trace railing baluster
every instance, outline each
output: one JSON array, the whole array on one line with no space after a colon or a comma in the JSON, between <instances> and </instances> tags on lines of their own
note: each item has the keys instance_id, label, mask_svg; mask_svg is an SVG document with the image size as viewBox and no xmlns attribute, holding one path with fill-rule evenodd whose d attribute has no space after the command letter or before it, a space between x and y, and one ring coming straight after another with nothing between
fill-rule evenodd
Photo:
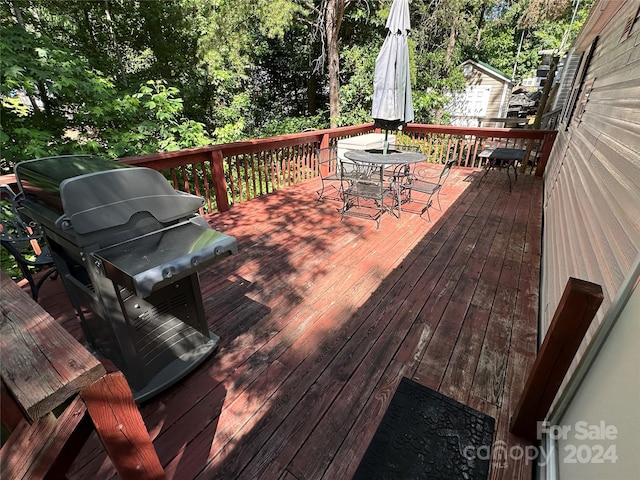
<instances>
[{"instance_id":1,"label":"railing baluster","mask_svg":"<svg viewBox=\"0 0 640 480\"><path fill-rule=\"evenodd\" d=\"M174 189L179 190L179 186L176 173L176 168L172 168L170 169L170 173L173 183L173 185Z\"/></svg>"},{"instance_id":2,"label":"railing baluster","mask_svg":"<svg viewBox=\"0 0 640 480\"><path fill-rule=\"evenodd\" d=\"M271 177L271 182L274 190L279 189L280 185L278 179L277 162L274 162L273 154L273 150L269 149L267 153L267 157L269 162L269 166Z\"/></svg>"},{"instance_id":3,"label":"railing baluster","mask_svg":"<svg viewBox=\"0 0 640 480\"><path fill-rule=\"evenodd\" d=\"M203 183L205 191L205 200L207 208L207 212L212 212L211 192L210 190L209 177L207 167L207 162L202 162L201 164Z\"/></svg>"},{"instance_id":4,"label":"railing baluster","mask_svg":"<svg viewBox=\"0 0 640 480\"><path fill-rule=\"evenodd\" d=\"M164 173L175 188L189 193L193 190L197 196L204 192L206 205L209 210L229 209L229 203L241 202L312 178L319 175L315 152L317 148L333 146L340 139L375 131L372 123L350 127L322 130L192 149L121 159L125 163L153 168ZM536 175L542 175L557 132L548 130L508 129L409 124L398 135L399 143L421 150L430 162L442 163L447 156L455 159L457 165L469 167L484 167L477 155L483 148L500 144L516 148L527 148L530 152L530 158L538 160Z\"/></svg>"},{"instance_id":5,"label":"railing baluster","mask_svg":"<svg viewBox=\"0 0 640 480\"><path fill-rule=\"evenodd\" d=\"M200 184L199 177L197 169L197 163L192 163L191 165L191 169L193 178L195 194L197 196L201 196ZM202 207L199 210L200 214L203 215L204 211Z\"/></svg>"}]
</instances>

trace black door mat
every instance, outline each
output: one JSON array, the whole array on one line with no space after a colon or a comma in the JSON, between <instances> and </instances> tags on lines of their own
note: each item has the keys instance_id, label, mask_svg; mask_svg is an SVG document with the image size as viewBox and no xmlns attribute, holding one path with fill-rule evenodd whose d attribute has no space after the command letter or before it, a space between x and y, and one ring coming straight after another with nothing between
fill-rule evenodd
<instances>
[{"instance_id":1,"label":"black door mat","mask_svg":"<svg viewBox=\"0 0 640 480\"><path fill-rule=\"evenodd\" d=\"M493 418L419 384L407 378L403 378L353 478L359 480L390 479L394 480L443 479L454 479L483 480L488 478L491 447L495 422Z\"/></svg>"}]
</instances>

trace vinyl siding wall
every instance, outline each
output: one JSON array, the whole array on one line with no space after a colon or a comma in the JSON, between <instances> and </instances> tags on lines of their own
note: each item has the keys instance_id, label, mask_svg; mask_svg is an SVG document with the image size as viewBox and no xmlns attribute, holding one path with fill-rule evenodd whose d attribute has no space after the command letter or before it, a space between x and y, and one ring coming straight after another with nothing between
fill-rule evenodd
<instances>
[{"instance_id":1,"label":"vinyl siding wall","mask_svg":"<svg viewBox=\"0 0 640 480\"><path fill-rule=\"evenodd\" d=\"M627 1L599 32L599 38L584 79L585 89L579 94L573 117L558 126L559 133L545 175L542 283L541 288L541 340L547 330L569 277L584 279L602 285L605 299L576 358L577 362L629 272L640 252L640 25L634 25L631 36L622 38L626 20L638 10L637 1Z\"/></svg>"}]
</instances>

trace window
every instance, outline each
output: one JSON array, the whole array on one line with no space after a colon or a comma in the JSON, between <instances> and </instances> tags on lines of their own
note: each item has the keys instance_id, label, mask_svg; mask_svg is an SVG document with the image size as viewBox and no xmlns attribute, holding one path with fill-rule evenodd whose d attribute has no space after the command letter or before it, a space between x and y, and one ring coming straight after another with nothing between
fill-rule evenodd
<instances>
[{"instance_id":1,"label":"window","mask_svg":"<svg viewBox=\"0 0 640 480\"><path fill-rule=\"evenodd\" d=\"M597 36L583 55L574 80L567 104L566 104L561 116L561 123L565 123L567 129L568 128L575 111L578 100L581 96L585 80L591 60L594 54L599 36L598 38Z\"/></svg>"}]
</instances>

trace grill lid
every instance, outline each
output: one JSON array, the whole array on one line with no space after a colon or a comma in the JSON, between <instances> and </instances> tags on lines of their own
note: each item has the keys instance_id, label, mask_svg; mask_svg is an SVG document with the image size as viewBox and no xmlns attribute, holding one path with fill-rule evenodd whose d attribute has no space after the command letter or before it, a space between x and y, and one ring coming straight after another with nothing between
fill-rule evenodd
<instances>
[{"instance_id":1,"label":"grill lid","mask_svg":"<svg viewBox=\"0 0 640 480\"><path fill-rule=\"evenodd\" d=\"M164 224L191 216L205 203L202 198L174 190L161 173L145 167L135 167L94 156L79 155L50 157L22 162L16 166L16 176L25 198L23 204L33 210L37 209L43 218L48 218L58 229L70 231L78 235L85 235L102 230L126 225L133 216L141 212L149 213L159 222Z\"/></svg>"},{"instance_id":2,"label":"grill lid","mask_svg":"<svg viewBox=\"0 0 640 480\"><path fill-rule=\"evenodd\" d=\"M60 194L65 214L56 223L59 228L72 229L79 234L85 234L126 224L137 212L148 212L161 223L165 223L189 216L203 206L204 202L202 198L174 190L162 174L152 169L141 167L133 167L125 170L110 170L88 174L64 180L60 185Z\"/></svg>"},{"instance_id":3,"label":"grill lid","mask_svg":"<svg viewBox=\"0 0 640 480\"><path fill-rule=\"evenodd\" d=\"M15 173L20 189L24 194L27 200L48 208L58 215L63 215L63 207L60 197L60 184L66 179L92 173L108 170L133 168L129 165L91 155L67 155L63 156L48 157L20 162L15 166Z\"/></svg>"}]
</instances>

